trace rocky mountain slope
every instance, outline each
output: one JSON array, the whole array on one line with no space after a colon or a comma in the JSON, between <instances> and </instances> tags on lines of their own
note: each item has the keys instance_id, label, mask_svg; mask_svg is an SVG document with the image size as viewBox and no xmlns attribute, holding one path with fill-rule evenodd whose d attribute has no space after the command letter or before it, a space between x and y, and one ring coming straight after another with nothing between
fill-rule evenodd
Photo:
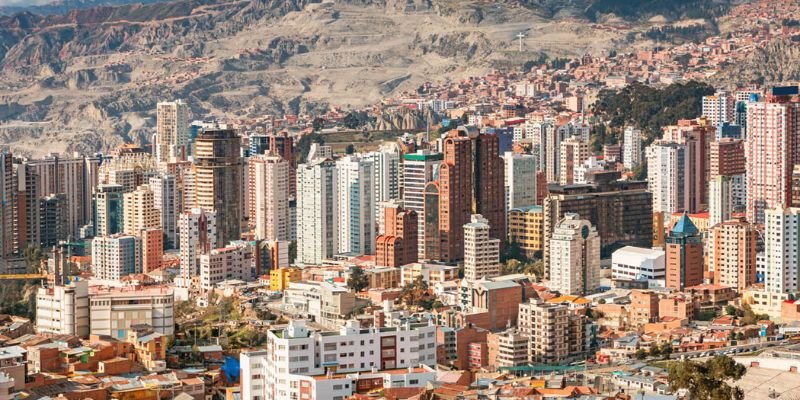
<instances>
[{"instance_id":1,"label":"rocky mountain slope","mask_svg":"<svg viewBox=\"0 0 800 400\"><path fill-rule=\"evenodd\" d=\"M520 65L539 56L541 50L555 56L605 52L623 39L623 33L589 24L580 16L586 0L564 1L554 17L531 0L520 2L487 2L476 0L176 0L151 4L129 4L73 10L67 13L42 16L26 12L0 18L0 143L8 143L19 153L38 154L48 151L104 151L126 141L147 142L153 131L155 103L180 97L188 102L197 116L250 117L271 114L314 112L332 106L361 107L429 81L453 80L486 73L494 66ZM528 33L520 53L514 36L521 31Z\"/></svg>"}]
</instances>

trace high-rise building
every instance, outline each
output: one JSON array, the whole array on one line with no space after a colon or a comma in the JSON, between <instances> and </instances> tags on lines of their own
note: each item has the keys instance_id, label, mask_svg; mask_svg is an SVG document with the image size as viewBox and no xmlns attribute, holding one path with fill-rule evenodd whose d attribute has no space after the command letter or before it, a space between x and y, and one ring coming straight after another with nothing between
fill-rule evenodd
<instances>
[{"instance_id":1,"label":"high-rise building","mask_svg":"<svg viewBox=\"0 0 800 400\"><path fill-rule=\"evenodd\" d=\"M791 197L791 177L794 164L800 163L800 151L797 150L800 145L800 126L796 122L800 116L800 103L791 102L785 97L775 96L765 102L749 102L747 106L747 139L745 144L747 201L747 220L756 223L764 223L764 211L768 209L788 207Z\"/></svg>"},{"instance_id":2,"label":"high-rise building","mask_svg":"<svg viewBox=\"0 0 800 400\"><path fill-rule=\"evenodd\" d=\"M336 163L336 187L335 192L338 198L335 202L338 206L337 217L337 253L364 254L374 254L375 248L374 240L376 236L375 228L376 224L374 197L374 165L372 160L350 155L339 159Z\"/></svg>"},{"instance_id":3,"label":"high-rise building","mask_svg":"<svg viewBox=\"0 0 800 400\"><path fill-rule=\"evenodd\" d=\"M739 218L740 219L727 220L709 228L708 253L708 268L709 274L713 274L715 284L733 288L741 292L756 282L756 265L757 243L759 233L757 227Z\"/></svg>"},{"instance_id":4,"label":"high-rise building","mask_svg":"<svg viewBox=\"0 0 800 400\"><path fill-rule=\"evenodd\" d=\"M34 198L38 201L41 197L53 194L65 194L67 207L67 234L77 238L79 228L92 221L91 210L92 191L98 184L98 175L94 173L99 162L99 157L62 157L57 154L51 154L41 159L31 160L25 160L20 167L24 169L24 183L36 185L25 189L37 194Z\"/></svg>"},{"instance_id":5,"label":"high-rise building","mask_svg":"<svg viewBox=\"0 0 800 400\"><path fill-rule=\"evenodd\" d=\"M729 176L743 175L746 171L745 143L742 139L723 138L710 143L710 179L720 175Z\"/></svg>"},{"instance_id":6,"label":"high-rise building","mask_svg":"<svg viewBox=\"0 0 800 400\"><path fill-rule=\"evenodd\" d=\"M180 199L177 178L173 175L164 175L156 177L149 178L149 186L153 192L153 207L160 212L160 225L166 238L165 248L175 248L178 242L177 221L180 210Z\"/></svg>"},{"instance_id":7,"label":"high-rise building","mask_svg":"<svg viewBox=\"0 0 800 400\"><path fill-rule=\"evenodd\" d=\"M95 194L94 228L96 236L108 236L122 232L124 225L123 202L123 186L116 184L102 184L97 187Z\"/></svg>"},{"instance_id":8,"label":"high-rise building","mask_svg":"<svg viewBox=\"0 0 800 400\"><path fill-rule=\"evenodd\" d=\"M157 105L157 112L155 148L156 160L161 163L166 163L176 159L180 160L185 159L188 154L189 136L189 108L187 104L180 100L172 102L159 102Z\"/></svg>"},{"instance_id":9,"label":"high-rise building","mask_svg":"<svg viewBox=\"0 0 800 400\"><path fill-rule=\"evenodd\" d=\"M574 183L575 173L575 169L588 159L590 155L588 143L581 140L575 137L571 137L561 142L560 153L560 168L559 181L561 185L570 185Z\"/></svg>"},{"instance_id":10,"label":"high-rise building","mask_svg":"<svg viewBox=\"0 0 800 400\"><path fill-rule=\"evenodd\" d=\"M708 119L713 126L715 126L727 122L734 122L735 101L736 99L734 95L730 93L722 91L712 96L703 96L702 103L702 116Z\"/></svg>"},{"instance_id":11,"label":"high-rise building","mask_svg":"<svg viewBox=\"0 0 800 400\"><path fill-rule=\"evenodd\" d=\"M791 181L791 194L790 207L800 207L800 164L796 164L793 169Z\"/></svg>"},{"instance_id":12,"label":"high-rise building","mask_svg":"<svg viewBox=\"0 0 800 400\"><path fill-rule=\"evenodd\" d=\"M400 151L394 143L392 146L383 147L378 151L366 154L363 158L373 163L373 180L375 212L376 218L380 219L381 203L392 200L400 199Z\"/></svg>"},{"instance_id":13,"label":"high-rise building","mask_svg":"<svg viewBox=\"0 0 800 400\"><path fill-rule=\"evenodd\" d=\"M744 141L739 139L724 138L710 143L710 174L709 187L717 176L724 176L729 177L731 205L736 211L744 211L746 207L746 181L745 177L746 167ZM709 207L711 204L712 199L709 199Z\"/></svg>"},{"instance_id":14,"label":"high-rise building","mask_svg":"<svg viewBox=\"0 0 800 400\"><path fill-rule=\"evenodd\" d=\"M488 221L490 228L489 234L491 238L498 239L502 248L507 236L506 227L506 199L505 195L504 162L500 154L499 136L495 134L480 134L475 139L475 146L473 174L474 174L473 195L474 212L481 215Z\"/></svg>"},{"instance_id":15,"label":"high-rise building","mask_svg":"<svg viewBox=\"0 0 800 400\"><path fill-rule=\"evenodd\" d=\"M61 194L52 194L43 198L40 200L38 228L39 232L39 245L43 248L49 248L56 245L61 241L69 239L69 206L66 195Z\"/></svg>"},{"instance_id":16,"label":"high-rise building","mask_svg":"<svg viewBox=\"0 0 800 400\"><path fill-rule=\"evenodd\" d=\"M251 157L251 163L255 163L255 232L258 239L274 241L278 240L285 241L290 239L289 220L289 192L290 166L288 162L276 155L261 156Z\"/></svg>"},{"instance_id":17,"label":"high-rise building","mask_svg":"<svg viewBox=\"0 0 800 400\"><path fill-rule=\"evenodd\" d=\"M549 185L549 195L543 200L544 218L544 237L549 238L558 222L568 213L576 213L596 227L601 241L601 252L607 257L617 248L627 245L641 247L651 247L653 238L653 219L652 194L648 192L646 182L636 181L619 181L620 173L616 171L589 174L589 184L567 186ZM549 265L550 241L544 240L544 257L545 267Z\"/></svg>"},{"instance_id":18,"label":"high-rise building","mask_svg":"<svg viewBox=\"0 0 800 400\"><path fill-rule=\"evenodd\" d=\"M550 262L549 269L550 288L556 290L565 295L584 295L592 293L599 287L600 273L600 239L596 229L589 221L580 219L580 215L569 213L556 226L550 239Z\"/></svg>"},{"instance_id":19,"label":"high-rise building","mask_svg":"<svg viewBox=\"0 0 800 400\"><path fill-rule=\"evenodd\" d=\"M444 156L440 153L433 153L420 151L416 153L406 154L403 157L402 172L402 198L405 209L416 211L418 219L418 250L420 259L425 256L425 195L426 185L431 182L438 180L439 176L439 167Z\"/></svg>"},{"instance_id":20,"label":"high-rise building","mask_svg":"<svg viewBox=\"0 0 800 400\"><path fill-rule=\"evenodd\" d=\"M666 253L666 287L671 289L680 290L703 283L704 262L702 238L696 226L693 224L686 213L678 221L665 239Z\"/></svg>"},{"instance_id":21,"label":"high-rise building","mask_svg":"<svg viewBox=\"0 0 800 400\"><path fill-rule=\"evenodd\" d=\"M464 278L469 282L474 282L484 278L492 278L500 275L500 240L490 236L490 229L489 221L481 215L477 214L471 216L471 221L464 226Z\"/></svg>"},{"instance_id":22,"label":"high-rise building","mask_svg":"<svg viewBox=\"0 0 800 400\"><path fill-rule=\"evenodd\" d=\"M164 251L164 231L161 229L155 228L157 229L146 229L139 232L140 254L141 271L144 273L148 273L161 268Z\"/></svg>"},{"instance_id":23,"label":"high-rise building","mask_svg":"<svg viewBox=\"0 0 800 400\"><path fill-rule=\"evenodd\" d=\"M472 207L473 185L473 170L472 143L468 137L451 136L444 139L444 159L440 167L439 176L439 228L440 242L439 257L441 261L450 262L462 260L464 256L463 241L464 233L463 226L469 222Z\"/></svg>"},{"instance_id":24,"label":"high-rise building","mask_svg":"<svg viewBox=\"0 0 800 400\"><path fill-rule=\"evenodd\" d=\"M17 198L18 183L15 179L12 154L7 151L2 151L0 154L0 258L4 259L15 253L20 253L24 248L24 243L20 243L20 239L15 233L19 220Z\"/></svg>"},{"instance_id":25,"label":"high-rise building","mask_svg":"<svg viewBox=\"0 0 800 400\"><path fill-rule=\"evenodd\" d=\"M131 235L119 234L109 236L95 237L92 243L92 253L93 273L95 277L102 280L117 281L121 278L139 271L137 260L139 259L138 254L139 246L137 237Z\"/></svg>"},{"instance_id":26,"label":"high-rise building","mask_svg":"<svg viewBox=\"0 0 800 400\"><path fill-rule=\"evenodd\" d=\"M623 164L625 168L632 169L642 162L642 145L641 130L631 127L625 127L623 138Z\"/></svg>"},{"instance_id":27,"label":"high-rise building","mask_svg":"<svg viewBox=\"0 0 800 400\"><path fill-rule=\"evenodd\" d=\"M544 215L542 206L532 206L515 208L509 210L508 223L508 228L509 234L508 239L510 243L516 243L525 254L525 256L532 259L541 257L541 254L544 248Z\"/></svg>"},{"instance_id":28,"label":"high-rise building","mask_svg":"<svg viewBox=\"0 0 800 400\"><path fill-rule=\"evenodd\" d=\"M396 204L385 205L383 213L384 219L384 234L376 237L376 265L380 266L397 267L418 261L417 239L418 227L418 220L417 213L412 210L406 210L402 207Z\"/></svg>"},{"instance_id":29,"label":"high-rise building","mask_svg":"<svg viewBox=\"0 0 800 400\"><path fill-rule=\"evenodd\" d=\"M243 214L243 167L240 149L240 137L234 130L207 130L200 133L195 140L195 157L196 191L197 207L215 212L217 225L217 239L219 243L227 243L231 241L240 239Z\"/></svg>"},{"instance_id":30,"label":"high-rise building","mask_svg":"<svg viewBox=\"0 0 800 400\"><path fill-rule=\"evenodd\" d=\"M506 209L511 210L514 208L531 206L536 204L536 195L537 191L536 182L536 174L537 170L536 159L533 155L506 152L503 157L505 164L505 179Z\"/></svg>"},{"instance_id":31,"label":"high-rise building","mask_svg":"<svg viewBox=\"0 0 800 400\"><path fill-rule=\"evenodd\" d=\"M161 211L155 207L154 194L151 188L147 185L141 185L134 192L123 194L123 203L124 225L123 232L129 235L139 236L142 230L151 229L161 229Z\"/></svg>"},{"instance_id":32,"label":"high-rise building","mask_svg":"<svg viewBox=\"0 0 800 400\"><path fill-rule=\"evenodd\" d=\"M338 223L339 219L337 203L336 166L335 162L324 159L316 159L308 163L298 165L297 182L297 262L307 264L318 264L336 254L338 247Z\"/></svg>"},{"instance_id":33,"label":"high-rise building","mask_svg":"<svg viewBox=\"0 0 800 400\"><path fill-rule=\"evenodd\" d=\"M520 304L518 317L520 333L528 339L528 362L536 364L555 364L566 361L572 357L582 357L587 350L587 321L585 305L580 305L573 302L551 302L532 298L529 302Z\"/></svg>"},{"instance_id":34,"label":"high-rise building","mask_svg":"<svg viewBox=\"0 0 800 400\"><path fill-rule=\"evenodd\" d=\"M718 175L709 182L709 226L712 227L731 218L734 210L733 193L733 182L731 177L722 175Z\"/></svg>"},{"instance_id":35,"label":"high-rise building","mask_svg":"<svg viewBox=\"0 0 800 400\"><path fill-rule=\"evenodd\" d=\"M540 146L540 150L544 163L544 169L548 183L559 182L560 172L561 174L560 156L561 142L568 137L565 130L560 127L554 129L550 128L543 131L543 140Z\"/></svg>"},{"instance_id":36,"label":"high-rise building","mask_svg":"<svg viewBox=\"0 0 800 400\"><path fill-rule=\"evenodd\" d=\"M783 208L779 209L765 209L765 236L764 234L766 263L765 274L765 290L769 293L797 293L800 289L798 282L800 278L800 208Z\"/></svg>"},{"instance_id":37,"label":"high-rise building","mask_svg":"<svg viewBox=\"0 0 800 400\"><path fill-rule=\"evenodd\" d=\"M648 178L649 185L654 199L654 211L669 214L682 211L695 212L699 211L706 202L707 192L708 163L706 159L708 152L706 148L709 132L704 125L697 124L693 121L680 121L679 125L664 127L664 139L657 141L647 148Z\"/></svg>"},{"instance_id":38,"label":"high-rise building","mask_svg":"<svg viewBox=\"0 0 800 400\"><path fill-rule=\"evenodd\" d=\"M211 251L212 249L220 247L217 235L216 214L196 207L189 212L182 213L179 217L180 269L180 276L175 280L179 287L190 287L192 279L199 276L199 270L198 257Z\"/></svg>"}]
</instances>

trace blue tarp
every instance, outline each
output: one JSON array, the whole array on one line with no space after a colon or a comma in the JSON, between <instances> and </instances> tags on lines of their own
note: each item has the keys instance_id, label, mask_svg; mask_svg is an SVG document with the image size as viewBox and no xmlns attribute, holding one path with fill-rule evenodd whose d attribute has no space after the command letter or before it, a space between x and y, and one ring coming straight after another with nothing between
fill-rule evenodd
<instances>
[{"instance_id":1,"label":"blue tarp","mask_svg":"<svg viewBox=\"0 0 800 400\"><path fill-rule=\"evenodd\" d=\"M227 380L231 383L235 383L239 381L240 373L240 363L238 359L228 356L224 357L224 363L220 369L225 373Z\"/></svg>"}]
</instances>

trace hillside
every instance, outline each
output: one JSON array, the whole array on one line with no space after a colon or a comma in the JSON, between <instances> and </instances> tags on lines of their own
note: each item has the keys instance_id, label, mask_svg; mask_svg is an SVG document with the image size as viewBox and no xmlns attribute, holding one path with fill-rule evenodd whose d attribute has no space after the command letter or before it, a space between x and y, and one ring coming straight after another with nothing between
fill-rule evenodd
<instances>
[{"instance_id":1,"label":"hillside","mask_svg":"<svg viewBox=\"0 0 800 400\"><path fill-rule=\"evenodd\" d=\"M583 16L587 0L528 0L520 2L486 2L475 0L260 0L250 1L178 0L148 4L128 4L72 10L66 13L42 16L26 12L0 18L0 143L10 143L18 153L39 154L45 151L104 151L128 140L143 142L152 134L154 108L158 101L183 98L191 105L196 116L249 117L271 114L315 112L336 104L346 108L373 105L388 96L415 88L427 81L443 81L484 74L494 67L517 67L542 55L573 56L588 53L602 54L625 43L625 30L587 23ZM515 34L525 31L524 52L518 52ZM39 145L44 138L48 143L46 150Z\"/></svg>"}]
</instances>

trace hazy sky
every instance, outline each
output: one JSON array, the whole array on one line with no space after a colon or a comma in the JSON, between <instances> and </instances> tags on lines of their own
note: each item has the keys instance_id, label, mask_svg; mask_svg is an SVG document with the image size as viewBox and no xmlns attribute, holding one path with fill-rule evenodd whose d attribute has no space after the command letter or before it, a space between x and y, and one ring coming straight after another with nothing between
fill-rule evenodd
<instances>
[{"instance_id":1,"label":"hazy sky","mask_svg":"<svg viewBox=\"0 0 800 400\"><path fill-rule=\"evenodd\" d=\"M0 6L13 6L34 5L39 5L51 3L54 0L0 0Z\"/></svg>"}]
</instances>

